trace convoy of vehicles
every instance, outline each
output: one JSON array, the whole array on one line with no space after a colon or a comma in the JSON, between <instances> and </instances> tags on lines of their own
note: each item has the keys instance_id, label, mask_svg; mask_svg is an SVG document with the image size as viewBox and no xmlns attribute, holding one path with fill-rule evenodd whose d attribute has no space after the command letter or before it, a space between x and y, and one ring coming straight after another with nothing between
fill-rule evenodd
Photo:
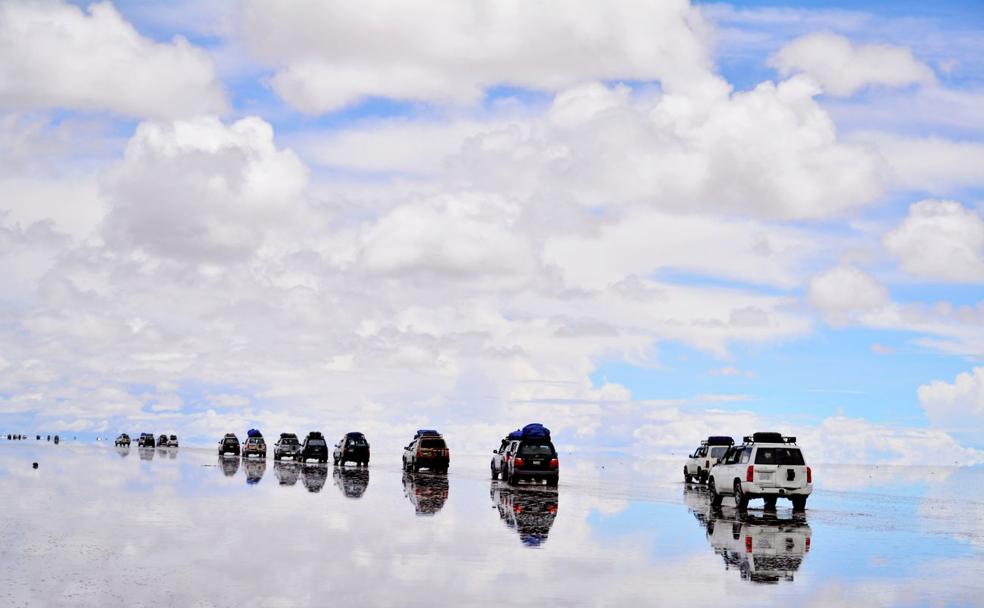
<instances>
[{"instance_id":1,"label":"convoy of vehicles","mask_svg":"<svg viewBox=\"0 0 984 608\"><path fill-rule=\"evenodd\" d=\"M421 429L416 432L412 441L404 449L402 458L403 470L417 472L424 468L428 469L432 472L447 472L449 467L450 453L442 435L437 430Z\"/></svg>"},{"instance_id":2,"label":"convoy of vehicles","mask_svg":"<svg viewBox=\"0 0 984 608\"><path fill-rule=\"evenodd\" d=\"M370 446L363 433L359 432L348 432L335 444L333 452L333 462L335 466L340 465L344 466L347 462L353 462L360 466L368 466L370 457Z\"/></svg>"},{"instance_id":3,"label":"convoy of vehicles","mask_svg":"<svg viewBox=\"0 0 984 608\"><path fill-rule=\"evenodd\" d=\"M141 433L138 443L138 448L155 448L155 442L154 435L150 433Z\"/></svg>"},{"instance_id":4,"label":"convoy of vehicles","mask_svg":"<svg viewBox=\"0 0 984 608\"><path fill-rule=\"evenodd\" d=\"M698 483L705 483L711 466L735 443L731 436L711 436L704 440L701 444L688 459L684 466L684 477L686 484L695 479Z\"/></svg>"},{"instance_id":5,"label":"convoy of vehicles","mask_svg":"<svg viewBox=\"0 0 984 608\"><path fill-rule=\"evenodd\" d=\"M808 496L812 493L812 469L807 465L794 437L783 436L779 433L761 432L745 437L742 444L730 447L717 463L713 464L709 473L708 490L712 506L720 506L724 496L733 496L737 507L742 510L746 509L750 500L763 498L766 510L775 510L778 498L790 499L794 511L804 511Z\"/></svg>"}]
</instances>

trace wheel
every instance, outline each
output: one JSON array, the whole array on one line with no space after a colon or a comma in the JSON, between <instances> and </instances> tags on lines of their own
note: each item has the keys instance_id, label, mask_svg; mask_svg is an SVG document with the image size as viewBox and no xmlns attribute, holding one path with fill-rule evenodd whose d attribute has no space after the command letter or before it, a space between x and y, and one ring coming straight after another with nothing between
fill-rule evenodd
<instances>
[{"instance_id":1,"label":"wheel","mask_svg":"<svg viewBox=\"0 0 984 608\"><path fill-rule=\"evenodd\" d=\"M790 499L793 505L793 512L800 512L805 511L806 504L807 500L807 496L791 496Z\"/></svg>"},{"instance_id":2,"label":"wheel","mask_svg":"<svg viewBox=\"0 0 984 608\"><path fill-rule=\"evenodd\" d=\"M551 479L547 479L546 483L548 487L557 487L559 482L559 478L549 478Z\"/></svg>"},{"instance_id":3,"label":"wheel","mask_svg":"<svg viewBox=\"0 0 984 608\"><path fill-rule=\"evenodd\" d=\"M721 506L722 502L722 496L718 492L713 477L708 479L708 489L710 496L710 503L712 507L717 507Z\"/></svg>"},{"instance_id":4,"label":"wheel","mask_svg":"<svg viewBox=\"0 0 984 608\"><path fill-rule=\"evenodd\" d=\"M334 466L338 466L339 464L339 459L337 458L333 458L333 464Z\"/></svg>"},{"instance_id":5,"label":"wheel","mask_svg":"<svg viewBox=\"0 0 984 608\"><path fill-rule=\"evenodd\" d=\"M743 510L747 509L749 499L745 493L742 490L740 481L736 480L734 483L734 494L736 505L739 510Z\"/></svg>"},{"instance_id":6,"label":"wheel","mask_svg":"<svg viewBox=\"0 0 984 608\"><path fill-rule=\"evenodd\" d=\"M416 461L415 458L411 463L411 469L414 473L418 473L420 471L420 467Z\"/></svg>"},{"instance_id":7,"label":"wheel","mask_svg":"<svg viewBox=\"0 0 984 608\"><path fill-rule=\"evenodd\" d=\"M700 471L698 475L698 483L702 484L706 484L709 475L707 471Z\"/></svg>"},{"instance_id":8,"label":"wheel","mask_svg":"<svg viewBox=\"0 0 984 608\"><path fill-rule=\"evenodd\" d=\"M511 485L517 485L518 481L518 477L514 474L510 474L508 479L508 483Z\"/></svg>"},{"instance_id":9,"label":"wheel","mask_svg":"<svg viewBox=\"0 0 984 608\"><path fill-rule=\"evenodd\" d=\"M764 510L769 511L775 511L777 503L777 497L765 497L764 500Z\"/></svg>"},{"instance_id":10,"label":"wheel","mask_svg":"<svg viewBox=\"0 0 984 608\"><path fill-rule=\"evenodd\" d=\"M492 480L496 480L499 478L499 474L494 465L490 467L491 471L491 478Z\"/></svg>"},{"instance_id":11,"label":"wheel","mask_svg":"<svg viewBox=\"0 0 984 608\"><path fill-rule=\"evenodd\" d=\"M684 467L684 475L685 483L687 483L688 484L692 482L693 477L688 471L686 467Z\"/></svg>"}]
</instances>

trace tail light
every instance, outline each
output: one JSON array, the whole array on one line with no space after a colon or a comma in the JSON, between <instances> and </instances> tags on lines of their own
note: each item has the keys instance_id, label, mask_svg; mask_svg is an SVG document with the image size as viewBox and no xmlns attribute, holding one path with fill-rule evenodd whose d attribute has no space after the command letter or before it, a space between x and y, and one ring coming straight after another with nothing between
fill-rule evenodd
<instances>
[{"instance_id":1,"label":"tail light","mask_svg":"<svg viewBox=\"0 0 984 608\"><path fill-rule=\"evenodd\" d=\"M552 514L556 514L557 510L557 505L553 504L547 505L547 509L548 513Z\"/></svg>"},{"instance_id":2,"label":"tail light","mask_svg":"<svg viewBox=\"0 0 984 608\"><path fill-rule=\"evenodd\" d=\"M556 458L552 458L550 461L550 465L549 463L550 468L555 469L559 467L559 460Z\"/></svg>"},{"instance_id":3,"label":"tail light","mask_svg":"<svg viewBox=\"0 0 984 608\"><path fill-rule=\"evenodd\" d=\"M751 553L753 549L753 541L751 536L746 536L745 539L745 549L747 553Z\"/></svg>"},{"instance_id":4,"label":"tail light","mask_svg":"<svg viewBox=\"0 0 984 608\"><path fill-rule=\"evenodd\" d=\"M524 459L521 457L515 457L514 460L514 466L517 468L523 468L524 464Z\"/></svg>"},{"instance_id":5,"label":"tail light","mask_svg":"<svg viewBox=\"0 0 984 608\"><path fill-rule=\"evenodd\" d=\"M513 511L514 509L514 513L518 514L522 512L523 508L522 505L518 504L514 504Z\"/></svg>"},{"instance_id":6,"label":"tail light","mask_svg":"<svg viewBox=\"0 0 984 608\"><path fill-rule=\"evenodd\" d=\"M809 467L807 467L807 483L812 483L812 469Z\"/></svg>"},{"instance_id":7,"label":"tail light","mask_svg":"<svg viewBox=\"0 0 984 608\"><path fill-rule=\"evenodd\" d=\"M805 551L808 552L810 551L811 543L811 539L808 535L805 540Z\"/></svg>"},{"instance_id":8,"label":"tail light","mask_svg":"<svg viewBox=\"0 0 984 608\"><path fill-rule=\"evenodd\" d=\"M705 463L705 469L709 469L710 467L709 460L706 460Z\"/></svg>"},{"instance_id":9,"label":"tail light","mask_svg":"<svg viewBox=\"0 0 984 608\"><path fill-rule=\"evenodd\" d=\"M754 478L754 467L755 466L751 465L747 467L746 478L746 482L752 482Z\"/></svg>"}]
</instances>

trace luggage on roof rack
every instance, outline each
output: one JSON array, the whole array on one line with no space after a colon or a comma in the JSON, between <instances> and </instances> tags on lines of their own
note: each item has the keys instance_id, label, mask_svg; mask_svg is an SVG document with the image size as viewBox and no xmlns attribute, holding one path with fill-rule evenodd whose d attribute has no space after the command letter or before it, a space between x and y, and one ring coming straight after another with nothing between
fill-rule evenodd
<instances>
[{"instance_id":1,"label":"luggage on roof rack","mask_svg":"<svg viewBox=\"0 0 984 608\"><path fill-rule=\"evenodd\" d=\"M507 435L507 439L511 440L530 439L550 439L550 430L539 423L526 424L523 428L511 432Z\"/></svg>"},{"instance_id":2,"label":"luggage on roof rack","mask_svg":"<svg viewBox=\"0 0 984 608\"><path fill-rule=\"evenodd\" d=\"M262 433L257 429L249 429L247 432L248 437L262 437Z\"/></svg>"},{"instance_id":3,"label":"luggage on roof rack","mask_svg":"<svg viewBox=\"0 0 984 608\"><path fill-rule=\"evenodd\" d=\"M346 435L347 438L364 438L364 434L360 432L347 432Z\"/></svg>"},{"instance_id":4,"label":"luggage on roof rack","mask_svg":"<svg viewBox=\"0 0 984 608\"><path fill-rule=\"evenodd\" d=\"M709 436L706 441L706 445L727 445L729 446L734 444L734 439L729 436Z\"/></svg>"},{"instance_id":5,"label":"luggage on roof rack","mask_svg":"<svg viewBox=\"0 0 984 608\"><path fill-rule=\"evenodd\" d=\"M774 432L757 432L750 436L744 436L744 443L796 443L796 437L784 436L780 433Z\"/></svg>"},{"instance_id":6,"label":"luggage on roof rack","mask_svg":"<svg viewBox=\"0 0 984 608\"><path fill-rule=\"evenodd\" d=\"M414 437L415 438L422 436L440 436L440 433L438 431L431 429L418 429Z\"/></svg>"}]
</instances>

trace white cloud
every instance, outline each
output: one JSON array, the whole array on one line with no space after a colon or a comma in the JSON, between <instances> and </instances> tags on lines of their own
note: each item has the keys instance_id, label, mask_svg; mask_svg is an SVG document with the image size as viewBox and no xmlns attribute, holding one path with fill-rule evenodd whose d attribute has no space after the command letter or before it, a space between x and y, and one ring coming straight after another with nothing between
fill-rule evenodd
<instances>
[{"instance_id":1,"label":"white cloud","mask_svg":"<svg viewBox=\"0 0 984 608\"><path fill-rule=\"evenodd\" d=\"M959 432L982 428L984 424L984 367L977 367L970 371L958 374L952 383L940 380L936 380L928 384L921 385L918 389L919 402L929 419L934 425Z\"/></svg>"},{"instance_id":2,"label":"white cloud","mask_svg":"<svg viewBox=\"0 0 984 608\"><path fill-rule=\"evenodd\" d=\"M0 4L0 107L20 109L63 108L82 110L106 110L135 117L174 117L220 111L225 108L224 95L208 55L179 36L167 44L157 43L139 34L108 2L91 5L86 12L75 6L60 1L34 2L15 0Z\"/></svg>"},{"instance_id":3,"label":"white cloud","mask_svg":"<svg viewBox=\"0 0 984 608\"><path fill-rule=\"evenodd\" d=\"M883 237L883 243L888 252L899 258L903 270L915 276L933 281L978 283L984 281L984 220L975 212L954 201L924 200L912 205L907 216L901 224Z\"/></svg>"},{"instance_id":4,"label":"white cloud","mask_svg":"<svg viewBox=\"0 0 984 608\"><path fill-rule=\"evenodd\" d=\"M805 73L818 82L826 92L836 96L850 96L865 87L873 85L895 87L916 84L927 84L936 81L933 72L929 67L915 59L908 48L884 44L865 44L856 46L846 37L832 33L812 33L801 37L788 44L770 58L770 64L785 76L797 73Z\"/></svg>"},{"instance_id":5,"label":"white cloud","mask_svg":"<svg viewBox=\"0 0 984 608\"><path fill-rule=\"evenodd\" d=\"M499 84L550 91L593 80L660 80L666 88L677 90L721 86L711 74L700 13L685 0L654 2L623 0L601 4L586 1L500 2L489 0L397 4L376 0L355 6L311 1L286 4L269 0L251 0L243 5L241 29L245 41L259 57L277 68L271 86L290 104L308 113L331 111L370 96L423 101L469 103L481 98L485 89Z\"/></svg>"},{"instance_id":6,"label":"white cloud","mask_svg":"<svg viewBox=\"0 0 984 608\"><path fill-rule=\"evenodd\" d=\"M860 318L865 314L883 308L889 304L888 290L873 278L857 268L841 265L824 272L810 279L807 297L809 301L825 318L830 324L843 325Z\"/></svg>"},{"instance_id":7,"label":"white cloud","mask_svg":"<svg viewBox=\"0 0 984 608\"><path fill-rule=\"evenodd\" d=\"M890 173L889 183L896 188L944 193L957 191L964 188L984 186L984 173L980 169L984 164L984 144L977 141L962 141L932 137L926 138L902 137L882 132L861 132L850 135L849 140L867 144L875 148L885 160ZM978 101L984 104L984 97Z\"/></svg>"}]
</instances>

